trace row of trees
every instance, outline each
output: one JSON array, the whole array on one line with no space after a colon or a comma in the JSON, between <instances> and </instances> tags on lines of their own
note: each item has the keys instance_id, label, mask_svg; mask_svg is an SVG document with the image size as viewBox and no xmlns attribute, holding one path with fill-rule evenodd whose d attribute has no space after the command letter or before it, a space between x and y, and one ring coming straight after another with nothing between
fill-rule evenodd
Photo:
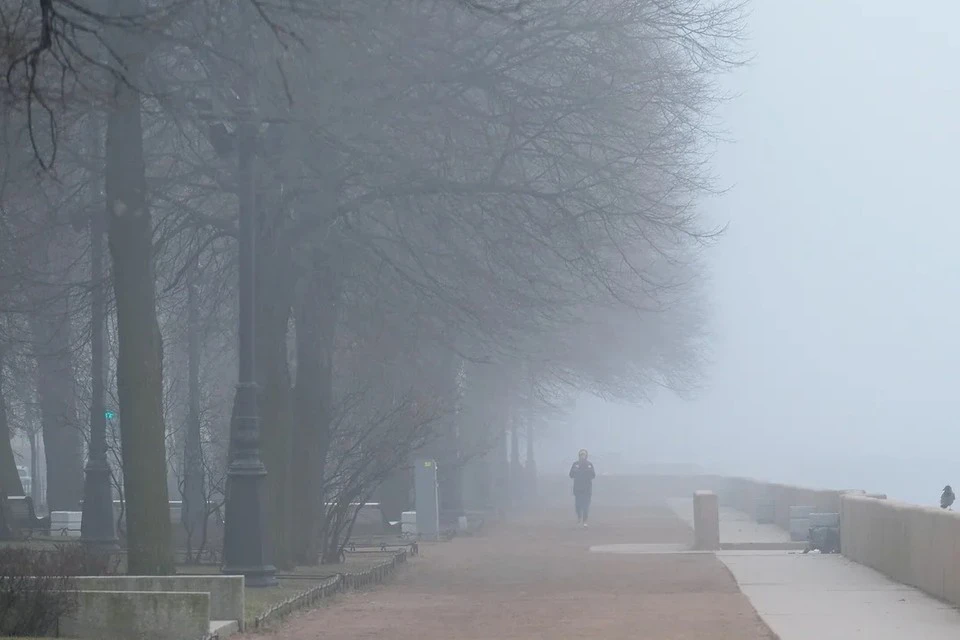
<instances>
[{"instance_id":1,"label":"row of trees","mask_svg":"<svg viewBox=\"0 0 960 640\"><path fill-rule=\"evenodd\" d=\"M356 504L441 436L476 454L492 447L521 406L547 412L582 390L635 401L654 384L684 390L694 383L703 346L699 250L714 232L701 226L694 204L711 187L706 164L718 72L733 63L743 13L737 2L688 0L394 0L374 3L152 0L134 3L2 0L0 62L8 71L0 127L0 383L16 427L34 406L44 429L50 508L76 508L90 423L83 408L99 409L96 387L101 304L106 313L104 347L107 403L119 407L115 479L125 498L130 572L165 573L173 569L166 476L177 476L191 528L204 521L208 500L222 496L235 368L238 204L256 208L256 358L270 524L278 567L337 558ZM0 437L0 480L13 494L12 456ZM109 261L97 271L100 233L107 238Z\"/></svg>"}]
</instances>

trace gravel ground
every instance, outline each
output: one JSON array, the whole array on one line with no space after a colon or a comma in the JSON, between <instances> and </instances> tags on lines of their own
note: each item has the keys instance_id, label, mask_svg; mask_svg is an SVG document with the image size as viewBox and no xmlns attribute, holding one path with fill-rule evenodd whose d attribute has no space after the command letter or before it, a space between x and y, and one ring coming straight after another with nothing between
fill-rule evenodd
<instances>
[{"instance_id":1,"label":"gravel ground","mask_svg":"<svg viewBox=\"0 0 960 640\"><path fill-rule=\"evenodd\" d=\"M590 553L591 545L634 543L687 543L693 533L665 507L622 509L598 509L588 530L577 527L567 510L544 512L503 525L481 536L457 539L449 543L421 545L421 557L402 569L390 583L369 591L346 595L330 606L298 616L268 636L292 640L386 638L393 640L550 638L702 640L774 640L727 570L713 555L621 555Z\"/></svg>"}]
</instances>

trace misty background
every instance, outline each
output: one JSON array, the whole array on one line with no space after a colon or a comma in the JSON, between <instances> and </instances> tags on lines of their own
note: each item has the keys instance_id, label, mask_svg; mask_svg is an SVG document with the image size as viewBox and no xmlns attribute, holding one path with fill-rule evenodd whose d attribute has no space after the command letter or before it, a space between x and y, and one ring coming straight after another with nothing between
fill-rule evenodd
<instances>
[{"instance_id":1,"label":"misty background","mask_svg":"<svg viewBox=\"0 0 960 640\"><path fill-rule=\"evenodd\" d=\"M892 497L934 504L944 483L960 483L957 375L960 346L957 324L960 220L956 210L957 156L960 145L960 83L954 70L960 53L960 4L944 0L910 3L886 0L755 0L749 22L748 47L756 54L752 63L722 80L734 97L720 110L730 141L719 146L713 163L720 183L731 190L703 204L713 222L730 225L722 239L705 255L711 274L713 352L701 391L689 402L663 391L640 409L612 404L582 396L571 418L551 425L552 437L543 443L541 471L561 470L582 446L590 449L602 474L604 458L612 465L695 463L708 470L832 488L854 487L886 492Z\"/></svg>"}]
</instances>

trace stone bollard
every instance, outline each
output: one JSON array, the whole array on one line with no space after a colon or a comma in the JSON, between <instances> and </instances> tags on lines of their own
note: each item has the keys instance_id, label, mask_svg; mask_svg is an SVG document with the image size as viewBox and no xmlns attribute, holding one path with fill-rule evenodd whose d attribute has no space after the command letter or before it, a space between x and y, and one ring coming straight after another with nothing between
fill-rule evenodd
<instances>
[{"instance_id":1,"label":"stone bollard","mask_svg":"<svg viewBox=\"0 0 960 640\"><path fill-rule=\"evenodd\" d=\"M694 496L694 519L695 549L712 551L720 549L719 520L719 511L718 496L710 491L695 491Z\"/></svg>"}]
</instances>

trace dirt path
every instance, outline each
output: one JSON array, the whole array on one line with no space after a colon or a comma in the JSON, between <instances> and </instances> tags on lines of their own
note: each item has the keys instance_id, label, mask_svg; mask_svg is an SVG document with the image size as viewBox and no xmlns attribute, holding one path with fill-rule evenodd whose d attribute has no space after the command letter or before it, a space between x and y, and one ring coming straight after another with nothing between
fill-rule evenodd
<instances>
[{"instance_id":1,"label":"dirt path","mask_svg":"<svg viewBox=\"0 0 960 640\"><path fill-rule=\"evenodd\" d=\"M764 640L774 637L760 620L723 565L711 555L615 555L588 552L591 545L630 543L672 543L689 541L690 530L664 507L596 512L590 529L577 528L567 512L550 512L502 527L487 535L420 547L423 557L401 571L393 583L371 591L347 595L332 606L302 615L273 633L271 637L293 640L387 638L393 640L546 638L553 640L565 639Z\"/></svg>"}]
</instances>

